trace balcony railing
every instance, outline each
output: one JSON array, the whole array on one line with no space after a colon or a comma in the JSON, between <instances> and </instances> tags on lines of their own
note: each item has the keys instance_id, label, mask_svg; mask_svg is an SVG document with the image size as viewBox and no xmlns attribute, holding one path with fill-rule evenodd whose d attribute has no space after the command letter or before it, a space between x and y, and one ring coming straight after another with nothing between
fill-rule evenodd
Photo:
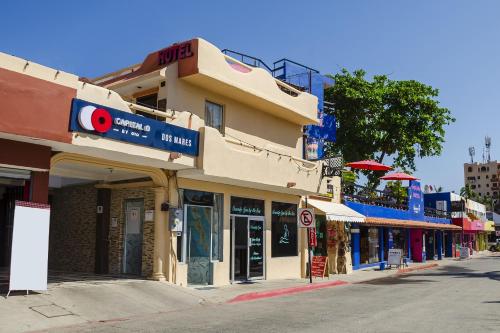
<instances>
[{"instance_id":1,"label":"balcony railing","mask_svg":"<svg viewBox=\"0 0 500 333\"><path fill-rule=\"evenodd\" d=\"M398 198L391 193L386 191L382 191L366 187L352 183L342 183L342 194L344 199L365 204L386 207L403 210L408 210L408 203L407 198L401 197Z\"/></svg>"},{"instance_id":2,"label":"balcony railing","mask_svg":"<svg viewBox=\"0 0 500 333\"><path fill-rule=\"evenodd\" d=\"M451 213L447 211L440 210L433 208L429 207L425 207L424 210L424 215L430 217L443 218L447 219L451 219Z\"/></svg>"}]
</instances>

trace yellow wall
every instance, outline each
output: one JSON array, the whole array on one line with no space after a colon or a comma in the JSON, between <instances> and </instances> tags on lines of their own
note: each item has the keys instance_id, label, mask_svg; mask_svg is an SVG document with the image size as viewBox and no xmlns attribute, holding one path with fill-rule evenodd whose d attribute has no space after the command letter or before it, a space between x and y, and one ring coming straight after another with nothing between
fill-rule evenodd
<instances>
[{"instance_id":1,"label":"yellow wall","mask_svg":"<svg viewBox=\"0 0 500 333\"><path fill-rule=\"evenodd\" d=\"M300 197L296 196L232 186L218 184L216 183L204 182L181 178L178 179L179 188L198 190L224 194L224 232L223 261L215 263L214 272L214 285L223 285L229 283L230 271L230 202L231 196L236 196L256 199L265 200L265 249L264 247L266 262L265 267L266 279L301 278L301 248L303 233L298 232L298 251L299 255L292 257L271 258L271 205L272 201L285 202L299 205ZM187 280L187 269L183 267L177 271L177 278L178 284L185 284ZM170 203L176 205L178 198L171 197ZM171 189L170 194L177 192ZM185 264L177 264L180 266L186 266Z\"/></svg>"}]
</instances>

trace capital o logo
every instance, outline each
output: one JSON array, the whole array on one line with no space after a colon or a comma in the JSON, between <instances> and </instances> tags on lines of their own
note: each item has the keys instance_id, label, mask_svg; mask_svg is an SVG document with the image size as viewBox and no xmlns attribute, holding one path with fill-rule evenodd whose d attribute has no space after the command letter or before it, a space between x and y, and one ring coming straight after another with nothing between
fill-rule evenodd
<instances>
[{"instance_id":1,"label":"capital o logo","mask_svg":"<svg viewBox=\"0 0 500 333\"><path fill-rule=\"evenodd\" d=\"M112 125L112 118L109 112L103 108L98 108L88 105L81 108L78 117L78 121L81 127L89 131L95 131L100 133L104 133L110 130Z\"/></svg>"}]
</instances>

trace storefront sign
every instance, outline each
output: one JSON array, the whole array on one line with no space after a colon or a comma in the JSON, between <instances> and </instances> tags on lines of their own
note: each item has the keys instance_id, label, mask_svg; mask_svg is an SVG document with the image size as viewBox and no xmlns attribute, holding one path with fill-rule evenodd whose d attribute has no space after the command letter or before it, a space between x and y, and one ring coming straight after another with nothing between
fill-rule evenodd
<instances>
[{"instance_id":1,"label":"storefront sign","mask_svg":"<svg viewBox=\"0 0 500 333\"><path fill-rule=\"evenodd\" d=\"M312 274L310 274L314 277L328 277L328 269L327 271L328 263L328 257L326 256L313 256L312 259Z\"/></svg>"},{"instance_id":2,"label":"storefront sign","mask_svg":"<svg viewBox=\"0 0 500 333\"><path fill-rule=\"evenodd\" d=\"M179 44L175 44L162 50L158 51L158 65L162 66L167 65L182 59L190 57L194 55L192 48L191 41L187 41L189 42L184 42Z\"/></svg>"},{"instance_id":3,"label":"storefront sign","mask_svg":"<svg viewBox=\"0 0 500 333\"><path fill-rule=\"evenodd\" d=\"M315 226L315 220L314 209L310 208L300 208L298 211L298 223L299 227L304 228L314 228Z\"/></svg>"},{"instance_id":4,"label":"storefront sign","mask_svg":"<svg viewBox=\"0 0 500 333\"><path fill-rule=\"evenodd\" d=\"M272 202L271 239L271 256L274 257L297 256L297 229L298 231L297 222L297 205L295 204L276 202Z\"/></svg>"},{"instance_id":5,"label":"storefront sign","mask_svg":"<svg viewBox=\"0 0 500 333\"><path fill-rule=\"evenodd\" d=\"M134 114L106 107L100 105L77 99L73 99L70 122L70 129L71 131L88 133L116 140L168 151L181 153L194 156L198 156L199 132Z\"/></svg>"},{"instance_id":6,"label":"storefront sign","mask_svg":"<svg viewBox=\"0 0 500 333\"><path fill-rule=\"evenodd\" d=\"M240 215L260 216L264 216L264 200L251 199L238 197L231 197L231 214Z\"/></svg>"}]
</instances>

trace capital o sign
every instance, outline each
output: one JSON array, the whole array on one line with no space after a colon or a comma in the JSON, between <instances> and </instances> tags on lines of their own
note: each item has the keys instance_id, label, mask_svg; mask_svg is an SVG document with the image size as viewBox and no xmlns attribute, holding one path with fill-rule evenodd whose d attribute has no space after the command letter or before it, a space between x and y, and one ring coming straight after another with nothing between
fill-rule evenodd
<instances>
[{"instance_id":1,"label":"capital o sign","mask_svg":"<svg viewBox=\"0 0 500 333\"><path fill-rule=\"evenodd\" d=\"M111 129L112 125L112 117L106 109L102 108L97 108L91 105L88 105L81 108L78 114L78 121L81 127L86 130L91 131L95 131L101 133L105 133Z\"/></svg>"},{"instance_id":2,"label":"capital o sign","mask_svg":"<svg viewBox=\"0 0 500 333\"><path fill-rule=\"evenodd\" d=\"M298 211L298 223L299 227L304 228L314 228L315 226L315 219L314 210L310 208L300 208Z\"/></svg>"}]
</instances>

